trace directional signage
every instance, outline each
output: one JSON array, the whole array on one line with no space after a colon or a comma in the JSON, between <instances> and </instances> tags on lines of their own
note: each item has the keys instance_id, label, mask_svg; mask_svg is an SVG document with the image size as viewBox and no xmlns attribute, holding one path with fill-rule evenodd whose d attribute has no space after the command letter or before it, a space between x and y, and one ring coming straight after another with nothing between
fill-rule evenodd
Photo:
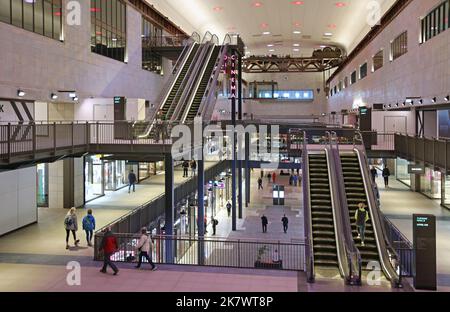
<instances>
[{"instance_id":1,"label":"directional signage","mask_svg":"<svg viewBox=\"0 0 450 312\"><path fill-rule=\"evenodd\" d=\"M416 289L431 290L437 290L436 265L436 217L433 215L425 215L413 214L413 240L415 259L415 265L416 273L414 277L414 286Z\"/></svg>"}]
</instances>

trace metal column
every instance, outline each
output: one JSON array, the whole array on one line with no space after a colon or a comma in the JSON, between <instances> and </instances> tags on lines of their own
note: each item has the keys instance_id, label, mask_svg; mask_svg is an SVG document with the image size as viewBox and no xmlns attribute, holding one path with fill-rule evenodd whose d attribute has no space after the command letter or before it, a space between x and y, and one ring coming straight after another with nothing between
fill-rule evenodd
<instances>
[{"instance_id":1,"label":"metal column","mask_svg":"<svg viewBox=\"0 0 450 312\"><path fill-rule=\"evenodd\" d=\"M238 218L242 220L243 212L243 193L242 186L243 182L242 171L243 166L242 163L241 151L242 147L242 136L238 138L238 148L239 154L238 152L239 157L238 162L238 191L239 189L238 198ZM243 116L242 111L242 56L237 52L238 58L238 118L241 122Z\"/></svg>"},{"instance_id":2,"label":"metal column","mask_svg":"<svg viewBox=\"0 0 450 312\"><path fill-rule=\"evenodd\" d=\"M165 234L170 238L165 240L165 251L166 263L174 263L174 245L173 241L171 237L173 235L174 213L174 170L173 159L171 154L167 153L165 156Z\"/></svg>"},{"instance_id":3,"label":"metal column","mask_svg":"<svg viewBox=\"0 0 450 312\"><path fill-rule=\"evenodd\" d=\"M198 211L198 217L197 221L198 225L198 265L203 265L205 256L204 243L205 224L204 219L205 215L204 208L204 161L202 156L199 156L202 158L197 161L198 177L197 181L198 181L197 185L198 191L198 205L197 203Z\"/></svg>"},{"instance_id":4,"label":"metal column","mask_svg":"<svg viewBox=\"0 0 450 312\"><path fill-rule=\"evenodd\" d=\"M246 188L245 186L246 194L246 207L248 207L250 202L250 190L251 182L250 178L251 176L249 164L250 144L250 135L249 133L245 133L245 172L246 178L245 176L246 182Z\"/></svg>"},{"instance_id":5,"label":"metal column","mask_svg":"<svg viewBox=\"0 0 450 312\"><path fill-rule=\"evenodd\" d=\"M236 219L236 133L234 129L232 135L231 133L232 139L232 194L232 230L235 231L237 230ZM232 108L231 109L232 124L234 128L236 125L236 97L232 95L231 104ZM233 51L232 54L235 55L235 51Z\"/></svg>"}]
</instances>

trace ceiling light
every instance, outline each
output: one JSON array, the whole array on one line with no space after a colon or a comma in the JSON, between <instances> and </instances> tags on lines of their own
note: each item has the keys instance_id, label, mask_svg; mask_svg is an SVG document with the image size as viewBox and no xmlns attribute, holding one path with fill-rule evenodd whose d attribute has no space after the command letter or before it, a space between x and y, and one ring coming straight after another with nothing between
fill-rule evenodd
<instances>
[{"instance_id":1,"label":"ceiling light","mask_svg":"<svg viewBox=\"0 0 450 312\"><path fill-rule=\"evenodd\" d=\"M301 31L293 31L293 34L301 34Z\"/></svg>"},{"instance_id":2,"label":"ceiling light","mask_svg":"<svg viewBox=\"0 0 450 312\"><path fill-rule=\"evenodd\" d=\"M263 28L267 28L269 25L270 24L263 22L265 23L261 23L260 27Z\"/></svg>"},{"instance_id":3,"label":"ceiling light","mask_svg":"<svg viewBox=\"0 0 450 312\"><path fill-rule=\"evenodd\" d=\"M295 47L299 47L301 45L297 43L292 45Z\"/></svg>"},{"instance_id":4,"label":"ceiling light","mask_svg":"<svg viewBox=\"0 0 450 312\"><path fill-rule=\"evenodd\" d=\"M301 25L301 23L297 21L298 22L294 22L293 25L293 26L298 27L302 26Z\"/></svg>"},{"instance_id":5,"label":"ceiling light","mask_svg":"<svg viewBox=\"0 0 450 312\"><path fill-rule=\"evenodd\" d=\"M333 36L333 34L329 32L327 32L323 34L325 35L323 36Z\"/></svg>"},{"instance_id":6,"label":"ceiling light","mask_svg":"<svg viewBox=\"0 0 450 312\"><path fill-rule=\"evenodd\" d=\"M73 101L78 101L79 99L77 96L73 98Z\"/></svg>"},{"instance_id":7,"label":"ceiling light","mask_svg":"<svg viewBox=\"0 0 450 312\"><path fill-rule=\"evenodd\" d=\"M448 102L450 99L450 95L448 95L443 99Z\"/></svg>"},{"instance_id":8,"label":"ceiling light","mask_svg":"<svg viewBox=\"0 0 450 312\"><path fill-rule=\"evenodd\" d=\"M74 92L70 92L69 95L70 98L75 98L76 97L76 93Z\"/></svg>"},{"instance_id":9,"label":"ceiling light","mask_svg":"<svg viewBox=\"0 0 450 312\"><path fill-rule=\"evenodd\" d=\"M419 104L423 104L423 100L421 98L419 101Z\"/></svg>"},{"instance_id":10,"label":"ceiling light","mask_svg":"<svg viewBox=\"0 0 450 312\"><path fill-rule=\"evenodd\" d=\"M295 52L299 52L300 50L296 48L292 50Z\"/></svg>"},{"instance_id":11,"label":"ceiling light","mask_svg":"<svg viewBox=\"0 0 450 312\"><path fill-rule=\"evenodd\" d=\"M328 47L324 45L321 45L320 48L323 48L321 49Z\"/></svg>"},{"instance_id":12,"label":"ceiling light","mask_svg":"<svg viewBox=\"0 0 450 312\"><path fill-rule=\"evenodd\" d=\"M262 3L260 2L254 2L252 5L252 6L257 8L262 7Z\"/></svg>"},{"instance_id":13,"label":"ceiling light","mask_svg":"<svg viewBox=\"0 0 450 312\"><path fill-rule=\"evenodd\" d=\"M224 9L222 7L218 6L216 7L215 8L214 6L213 11L218 12L222 11Z\"/></svg>"},{"instance_id":14,"label":"ceiling light","mask_svg":"<svg viewBox=\"0 0 450 312\"><path fill-rule=\"evenodd\" d=\"M18 91L17 89L17 95L20 97L22 97L26 95L25 91L21 90L20 88Z\"/></svg>"},{"instance_id":15,"label":"ceiling light","mask_svg":"<svg viewBox=\"0 0 450 312\"><path fill-rule=\"evenodd\" d=\"M272 34L268 31L266 31L261 34L265 35L269 35Z\"/></svg>"},{"instance_id":16,"label":"ceiling light","mask_svg":"<svg viewBox=\"0 0 450 312\"><path fill-rule=\"evenodd\" d=\"M51 93L51 96L50 96L52 100L56 100L58 97L58 95L54 93Z\"/></svg>"},{"instance_id":17,"label":"ceiling light","mask_svg":"<svg viewBox=\"0 0 450 312\"><path fill-rule=\"evenodd\" d=\"M292 1L291 3L294 5L302 5L305 3L302 1Z\"/></svg>"},{"instance_id":18,"label":"ceiling light","mask_svg":"<svg viewBox=\"0 0 450 312\"><path fill-rule=\"evenodd\" d=\"M333 29L334 29L338 26L335 24L330 24L326 27Z\"/></svg>"},{"instance_id":19,"label":"ceiling light","mask_svg":"<svg viewBox=\"0 0 450 312\"><path fill-rule=\"evenodd\" d=\"M431 101L433 102L431 103L436 103L437 99L435 96L434 99L433 97Z\"/></svg>"},{"instance_id":20,"label":"ceiling light","mask_svg":"<svg viewBox=\"0 0 450 312\"><path fill-rule=\"evenodd\" d=\"M267 47L273 47L275 45L271 44L268 44Z\"/></svg>"},{"instance_id":21,"label":"ceiling light","mask_svg":"<svg viewBox=\"0 0 450 312\"><path fill-rule=\"evenodd\" d=\"M275 52L275 50L274 49L270 49L269 52Z\"/></svg>"},{"instance_id":22,"label":"ceiling light","mask_svg":"<svg viewBox=\"0 0 450 312\"><path fill-rule=\"evenodd\" d=\"M346 5L346 3L342 2L339 2L335 3L335 6L338 7L345 7Z\"/></svg>"}]
</instances>

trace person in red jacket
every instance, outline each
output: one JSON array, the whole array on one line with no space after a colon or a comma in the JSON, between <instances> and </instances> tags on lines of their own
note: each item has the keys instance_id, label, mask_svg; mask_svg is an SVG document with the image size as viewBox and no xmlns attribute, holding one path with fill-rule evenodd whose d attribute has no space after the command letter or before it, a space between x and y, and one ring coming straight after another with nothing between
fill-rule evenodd
<instances>
[{"instance_id":1,"label":"person in red jacket","mask_svg":"<svg viewBox=\"0 0 450 312\"><path fill-rule=\"evenodd\" d=\"M113 254L118 250L118 246L116 237L112 234L111 228L107 228L101 243L100 250L101 251L103 251L104 255L104 262L103 267L100 271L101 273L105 273L107 272L107 268L108 264L113 270L114 272L114 276L118 274L119 270L114 263L110 259L112 255Z\"/></svg>"},{"instance_id":2,"label":"person in red jacket","mask_svg":"<svg viewBox=\"0 0 450 312\"><path fill-rule=\"evenodd\" d=\"M274 185L276 182L276 174L274 171L272 175L272 181Z\"/></svg>"}]
</instances>

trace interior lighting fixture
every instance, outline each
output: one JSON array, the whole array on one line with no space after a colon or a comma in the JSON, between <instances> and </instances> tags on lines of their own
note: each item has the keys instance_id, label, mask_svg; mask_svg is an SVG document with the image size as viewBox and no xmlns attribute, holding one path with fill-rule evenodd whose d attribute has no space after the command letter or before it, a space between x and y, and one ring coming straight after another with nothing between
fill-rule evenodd
<instances>
[{"instance_id":1,"label":"interior lighting fixture","mask_svg":"<svg viewBox=\"0 0 450 312\"><path fill-rule=\"evenodd\" d=\"M17 89L17 95L20 97L22 97L26 95L25 91L21 90L20 88L18 91Z\"/></svg>"}]
</instances>

